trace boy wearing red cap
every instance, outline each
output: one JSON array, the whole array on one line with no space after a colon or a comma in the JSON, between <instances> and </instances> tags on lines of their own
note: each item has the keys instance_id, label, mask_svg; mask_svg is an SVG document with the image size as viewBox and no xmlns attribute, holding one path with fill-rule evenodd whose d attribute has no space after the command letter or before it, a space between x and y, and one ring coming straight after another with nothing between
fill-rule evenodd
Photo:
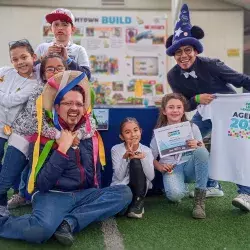
<instances>
[{"instance_id":1,"label":"boy wearing red cap","mask_svg":"<svg viewBox=\"0 0 250 250\"><path fill-rule=\"evenodd\" d=\"M53 11L45 17L47 22L51 24L51 29L54 35L55 39L52 43L43 43L38 46L36 50L36 53L39 59L40 58L46 55L56 54L60 54L65 60L68 66L68 70L76 70L80 71L85 72L89 80L91 77L89 66L89 60L85 48L70 41L72 35L76 29L75 24L75 19L72 13L66 9L60 8Z\"/></svg>"}]
</instances>

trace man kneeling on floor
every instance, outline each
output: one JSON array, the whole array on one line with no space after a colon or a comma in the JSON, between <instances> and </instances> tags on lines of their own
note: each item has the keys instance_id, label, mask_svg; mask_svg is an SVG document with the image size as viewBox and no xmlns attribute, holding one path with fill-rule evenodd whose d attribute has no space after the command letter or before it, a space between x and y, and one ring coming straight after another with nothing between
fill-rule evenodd
<instances>
[{"instance_id":1,"label":"man kneeling on floor","mask_svg":"<svg viewBox=\"0 0 250 250\"><path fill-rule=\"evenodd\" d=\"M38 243L43 243L49 239L54 235L59 242L65 245L70 245L74 242L73 233L80 231L92 222L106 219L118 213L129 205L132 199L132 194L129 188L125 185L114 186L101 189L98 188L100 184L100 174L101 166L98 153L98 138L96 135L91 138L79 141L78 146L72 148L72 144L77 135L77 129L85 122L87 130L90 125L88 118L90 105L90 92L87 78L84 73L76 71L65 71L64 73L60 73L49 80L45 87L43 94L37 99L38 136L35 143L31 143L29 163L32 168L28 185L29 192L35 191L32 198L32 213L18 217L13 217L3 213L0 217L0 237L25 240L29 242ZM42 99L44 100L43 107L47 110L45 114L50 114L51 121L60 132L60 137L56 143L51 142L40 136L39 131L39 125L42 119L41 110ZM41 152L39 157L36 152Z\"/></svg>"}]
</instances>

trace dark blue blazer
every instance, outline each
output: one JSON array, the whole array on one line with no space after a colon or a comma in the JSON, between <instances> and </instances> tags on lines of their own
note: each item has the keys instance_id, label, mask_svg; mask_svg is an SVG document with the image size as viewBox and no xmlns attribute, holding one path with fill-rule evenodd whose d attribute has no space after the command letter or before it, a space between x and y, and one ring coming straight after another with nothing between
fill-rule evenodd
<instances>
[{"instance_id":1,"label":"dark blue blazer","mask_svg":"<svg viewBox=\"0 0 250 250\"><path fill-rule=\"evenodd\" d=\"M177 64L168 72L167 76L168 82L174 93L182 93L187 99L189 104L189 111L196 109L197 105L195 101L195 95L204 93L211 94L219 93L222 94L229 94L236 93L235 89L229 84L231 84L238 88L242 87L249 91L250 91L250 77L244 74L239 73L229 67L222 62L218 59L212 59L205 57L198 57L197 55L195 62L192 66L187 72L195 71L197 78L190 76L187 78L182 74L186 71L183 71Z\"/></svg>"}]
</instances>

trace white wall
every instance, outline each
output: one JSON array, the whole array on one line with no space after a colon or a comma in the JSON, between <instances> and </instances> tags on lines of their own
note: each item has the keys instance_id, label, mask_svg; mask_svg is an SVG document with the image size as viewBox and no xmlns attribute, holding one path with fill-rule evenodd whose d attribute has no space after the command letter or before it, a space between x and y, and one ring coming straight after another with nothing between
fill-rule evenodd
<instances>
[{"instance_id":1,"label":"white wall","mask_svg":"<svg viewBox=\"0 0 250 250\"><path fill-rule=\"evenodd\" d=\"M208 12L198 11L192 12L192 20L193 24L197 24L205 30L205 36L203 40L204 47L205 49L203 55L214 58L218 58L222 60L237 71L243 72L244 40L244 15L243 11L234 11L228 12L224 11ZM227 49L239 49L240 53L240 57L227 57Z\"/></svg>"},{"instance_id":2,"label":"white wall","mask_svg":"<svg viewBox=\"0 0 250 250\"><path fill-rule=\"evenodd\" d=\"M101 9L106 8L116 8L118 7L113 6L105 7L101 5L102 0L70 0L72 1L64 0L7 0L0 0L0 5L15 6L33 6L49 7L53 8L58 7L62 7L62 6L70 8L97 8ZM149 10L152 9L156 9L161 10L166 9L171 10L171 0L124 0L125 6L120 6L119 8L126 9L145 9ZM226 3L222 0L184 0L183 2L187 3L192 9L201 10L227 10L240 9L234 5Z\"/></svg>"},{"instance_id":3,"label":"white wall","mask_svg":"<svg viewBox=\"0 0 250 250\"><path fill-rule=\"evenodd\" d=\"M219 1L213 0L208 1L200 0L188 0L191 11L191 19L192 23L201 26L205 31L205 37L203 41L205 47L205 51L204 55L219 58L238 71L242 72L243 68L243 11L231 5L225 4ZM1 0L0 5L0 22L2 25L2 34L0 42L0 66L9 65L8 42L11 41L26 38L30 40L31 44L35 47L41 42L42 38L41 26L44 15L54 8L27 7L5 6L1 6L1 4L11 2ZM168 15L169 24L168 29L170 35L172 31L171 11L169 7L170 0L142 0L138 1L132 0L127 0L130 4L131 9L139 7L139 5L145 9L150 7L153 1L155 4L156 11L146 11L149 15L166 14ZM76 16L83 16L88 14L117 14L117 10L110 11L108 10L83 9L81 4L81 9L71 9ZM227 56L227 48L240 48L240 57L230 57ZM44 4L52 3L52 5L64 2L68 8L69 1L54 1L43 0ZM41 1L16 1L12 0L12 4L16 2L23 2L27 4L41 3ZM119 13L129 13L136 10L119 10ZM80 1L72 1L69 3L77 2L79 7ZM171 61L168 60L169 67L171 67ZM98 0L92 0L95 5ZM163 11L158 11L160 6ZM165 2L166 8L162 8ZM81 1L86 3L91 1ZM221 9L217 12L215 9Z\"/></svg>"}]
</instances>

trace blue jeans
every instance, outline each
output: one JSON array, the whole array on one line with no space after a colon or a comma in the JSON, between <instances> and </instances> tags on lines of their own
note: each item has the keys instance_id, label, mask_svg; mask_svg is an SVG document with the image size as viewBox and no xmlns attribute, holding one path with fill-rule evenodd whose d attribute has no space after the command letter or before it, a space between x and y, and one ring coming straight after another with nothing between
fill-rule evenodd
<instances>
[{"instance_id":1,"label":"blue jeans","mask_svg":"<svg viewBox=\"0 0 250 250\"><path fill-rule=\"evenodd\" d=\"M129 187L125 185L118 185L115 186L99 189L92 188L73 192L61 193L63 192L49 192L43 193L39 192L34 195L32 202L32 206L33 210L31 214L24 215L19 217L0 217L0 237L13 239L24 240L35 243L41 243L47 241L54 233L63 220L66 220L69 224L72 232L78 232L93 222L104 220L118 213L129 205L132 199L132 193Z\"/></svg>"},{"instance_id":2,"label":"blue jeans","mask_svg":"<svg viewBox=\"0 0 250 250\"><path fill-rule=\"evenodd\" d=\"M250 195L250 187L237 184L238 188L239 188L238 191L239 194L246 194Z\"/></svg>"},{"instance_id":3,"label":"blue jeans","mask_svg":"<svg viewBox=\"0 0 250 250\"><path fill-rule=\"evenodd\" d=\"M208 176L208 168L209 154L206 148L202 147L193 150L192 155L188 161L175 166L172 174L164 173L163 176L163 181L166 197L170 200L176 202L181 200L187 193L187 191L185 183L188 183L192 181L196 181L196 188L202 189L206 189L206 187Z\"/></svg>"},{"instance_id":4,"label":"blue jeans","mask_svg":"<svg viewBox=\"0 0 250 250\"><path fill-rule=\"evenodd\" d=\"M27 198L26 195L27 197L27 190L28 178L30 174L30 172L31 168L30 170L28 163L22 172L19 186L19 195L24 198L24 197Z\"/></svg>"},{"instance_id":5,"label":"blue jeans","mask_svg":"<svg viewBox=\"0 0 250 250\"><path fill-rule=\"evenodd\" d=\"M200 130L201 134L203 138L210 134L212 130L212 124L211 120L208 120L202 121L202 119L201 115L197 112L196 112L192 119L192 122L198 126Z\"/></svg>"},{"instance_id":6,"label":"blue jeans","mask_svg":"<svg viewBox=\"0 0 250 250\"><path fill-rule=\"evenodd\" d=\"M5 144L7 141L8 140L4 138L0 138L0 171L1 173L2 166L2 162L4 154L4 148Z\"/></svg>"},{"instance_id":7,"label":"blue jeans","mask_svg":"<svg viewBox=\"0 0 250 250\"><path fill-rule=\"evenodd\" d=\"M0 174L0 205L3 206L7 206L7 192L12 186L20 177L21 173L28 162L24 154L13 146L8 146L7 150L6 151L4 162Z\"/></svg>"},{"instance_id":8,"label":"blue jeans","mask_svg":"<svg viewBox=\"0 0 250 250\"><path fill-rule=\"evenodd\" d=\"M196 112L192 119L192 122L198 126L200 130L202 137L203 138L210 134L212 129L212 124L211 120L208 120L202 121L202 119L201 115L197 112ZM222 188L218 182L219 181L214 180L209 178L207 183L207 187L215 187L219 186L220 190Z\"/></svg>"}]
</instances>

